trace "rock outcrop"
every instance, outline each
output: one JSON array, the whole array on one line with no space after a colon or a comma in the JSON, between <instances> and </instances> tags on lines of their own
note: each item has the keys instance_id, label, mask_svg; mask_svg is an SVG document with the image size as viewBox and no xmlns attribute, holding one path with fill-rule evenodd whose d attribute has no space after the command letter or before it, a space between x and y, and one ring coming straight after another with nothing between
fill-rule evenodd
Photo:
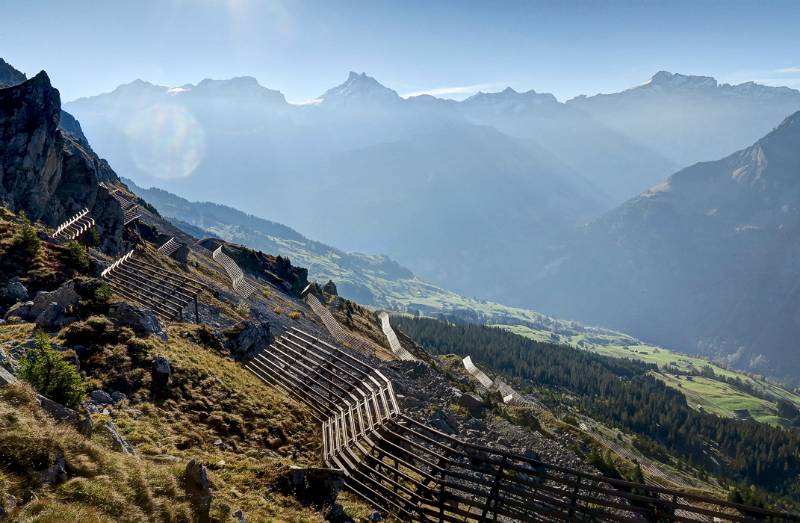
<instances>
[{"instance_id":1,"label":"rock outcrop","mask_svg":"<svg viewBox=\"0 0 800 523\"><path fill-rule=\"evenodd\" d=\"M117 176L106 162L98 158L86 143L59 128L61 117L59 92L52 87L46 72L41 72L34 77L21 83L0 89L0 200L14 212L24 211L30 218L54 227L83 208L89 208L102 239L101 248L110 253L118 253L122 240L122 211L120 206L98 182L104 180L116 180Z\"/></svg>"},{"instance_id":2,"label":"rock outcrop","mask_svg":"<svg viewBox=\"0 0 800 523\"><path fill-rule=\"evenodd\" d=\"M326 293L331 295L338 296L337 288L335 283L331 280L329 280L323 287L323 291Z\"/></svg>"},{"instance_id":3,"label":"rock outcrop","mask_svg":"<svg viewBox=\"0 0 800 523\"><path fill-rule=\"evenodd\" d=\"M169 360L162 355L156 355L153 361L152 374L152 383L154 388L159 389L167 388L171 374L171 369Z\"/></svg>"},{"instance_id":4,"label":"rock outcrop","mask_svg":"<svg viewBox=\"0 0 800 523\"><path fill-rule=\"evenodd\" d=\"M137 307L125 302L120 302L111 305L109 308L109 317L115 324L131 327L136 333L146 335L153 334L161 338L166 341L167 335L163 330L160 322L153 312L148 309Z\"/></svg>"},{"instance_id":5,"label":"rock outcrop","mask_svg":"<svg viewBox=\"0 0 800 523\"><path fill-rule=\"evenodd\" d=\"M308 270L305 268L293 266L289 258L280 256L275 256L227 242L214 238L206 238L199 243L210 251L224 244L225 251L245 273L249 274L268 281L283 288L298 297L308 284Z\"/></svg>"},{"instance_id":6,"label":"rock outcrop","mask_svg":"<svg viewBox=\"0 0 800 523\"><path fill-rule=\"evenodd\" d=\"M249 360L257 353L272 343L272 337L269 323L264 322L242 321L223 332L225 338L224 345L225 349L228 350L233 358L239 360Z\"/></svg>"},{"instance_id":7,"label":"rock outcrop","mask_svg":"<svg viewBox=\"0 0 800 523\"><path fill-rule=\"evenodd\" d=\"M209 522L209 514L212 496L207 470L205 466L195 460L190 460L186 467L186 488L195 510L195 520L201 523Z\"/></svg>"}]
</instances>

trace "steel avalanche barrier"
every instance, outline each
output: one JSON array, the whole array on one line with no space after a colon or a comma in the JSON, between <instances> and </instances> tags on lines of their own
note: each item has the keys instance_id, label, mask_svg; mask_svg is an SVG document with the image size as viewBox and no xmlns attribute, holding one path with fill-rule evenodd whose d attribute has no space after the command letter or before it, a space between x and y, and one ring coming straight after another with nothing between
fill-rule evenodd
<instances>
[{"instance_id":1,"label":"steel avalanche barrier","mask_svg":"<svg viewBox=\"0 0 800 523\"><path fill-rule=\"evenodd\" d=\"M257 377L303 402L321 425L324 462L343 471L347 488L384 512L393 514L403 521L435 522L538 521L592 521L605 522L704 521L739 522L762 521L800 521L800 516L760 509L678 490L620 480L543 462L533 458L462 441L403 413L398 404L391 382L378 370L346 351L297 328L291 328L245 365Z\"/></svg>"},{"instance_id":2,"label":"steel avalanche barrier","mask_svg":"<svg viewBox=\"0 0 800 523\"><path fill-rule=\"evenodd\" d=\"M101 277L108 282L112 290L125 299L151 309L160 319L168 321L183 320L183 311L189 303L194 302L195 321L199 322L197 295L206 288L202 283L164 268L135 250L132 250L115 261L101 273Z\"/></svg>"}]
</instances>

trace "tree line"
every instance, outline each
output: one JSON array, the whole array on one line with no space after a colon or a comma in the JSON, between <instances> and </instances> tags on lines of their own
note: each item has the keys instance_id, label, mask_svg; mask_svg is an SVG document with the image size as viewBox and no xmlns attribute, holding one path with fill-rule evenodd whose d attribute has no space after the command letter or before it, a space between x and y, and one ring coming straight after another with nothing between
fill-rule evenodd
<instances>
[{"instance_id":1,"label":"tree line","mask_svg":"<svg viewBox=\"0 0 800 523\"><path fill-rule=\"evenodd\" d=\"M475 363L498 373L516 378L531 386L569 393L579 408L595 418L653 440L692 464L741 484L752 484L777 494L792 496L800 496L800 437L797 433L753 421L724 418L696 411L689 407L683 394L648 374L657 366L638 361L606 357L565 346L539 342L496 328L472 324L454 324L426 318L394 317L391 323L434 354L470 355Z\"/></svg>"}]
</instances>

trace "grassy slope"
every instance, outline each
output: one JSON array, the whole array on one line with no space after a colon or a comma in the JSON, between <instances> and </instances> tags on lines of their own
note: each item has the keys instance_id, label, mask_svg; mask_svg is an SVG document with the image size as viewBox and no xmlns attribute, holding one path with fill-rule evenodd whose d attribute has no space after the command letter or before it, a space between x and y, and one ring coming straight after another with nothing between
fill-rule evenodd
<instances>
[{"instance_id":1,"label":"grassy slope","mask_svg":"<svg viewBox=\"0 0 800 523\"><path fill-rule=\"evenodd\" d=\"M754 378L746 374L726 369L700 357L681 354L663 348L645 344L621 334L608 333L601 335L580 334L559 336L559 342L607 356L634 359L658 365L661 369L657 376L669 385L680 389L686 396L690 404L722 416L733 416L736 409L748 409L755 420L775 425L779 423L774 402L765 400L739 390L724 381L705 377L693 376L690 380L685 376L676 376L673 372L669 372L668 367L676 367L682 371L698 370L710 365L716 375L739 379L775 398L783 398L800 407L800 395L769 382ZM520 325L498 325L500 327L520 335L540 341L547 341L552 338L549 332Z\"/></svg>"},{"instance_id":2,"label":"grassy slope","mask_svg":"<svg viewBox=\"0 0 800 523\"><path fill-rule=\"evenodd\" d=\"M0 388L0 453L5 457L0 468L0 492L23 498L28 488L40 498L36 503L29 503L15 517L21 521L65 521L63 514L76 521L105 521L125 515L120 521L191 521L192 509L182 485L183 471L190 458L208 464L214 494L210 513L217 520L226 520L239 508L253 521L323 521L322 513L301 505L295 498L280 493L275 487L290 465L319 465L319 438L304 407L263 384L239 364L184 337L198 327L183 325L169 328L169 343L153 338L133 342L169 357L173 373L171 389L179 392L162 401L140 394L114 407L113 420L124 437L138 449L139 459L110 451L111 441L101 425L112 418L101 414L93 415L95 430L90 441L70 427L56 424L40 411L27 385ZM65 455L70 480L54 488L42 487L21 471L26 468L13 462L14 455L25 461L42 451L51 457L60 451ZM19 341L33 330L30 324L0 326L0 341ZM364 515L369 508L345 493L339 499L351 515ZM119 365L119 347L109 348L115 356L108 365ZM103 372L96 368L90 372L89 381L101 379Z\"/></svg>"},{"instance_id":3,"label":"grassy slope","mask_svg":"<svg viewBox=\"0 0 800 523\"><path fill-rule=\"evenodd\" d=\"M7 494L18 499L20 508L10 513L13 521L193 521L192 508L184 488L184 471L188 460L196 459L207 465L214 495L210 512L215 521L229 520L235 510L242 509L249 521L324 521L322 513L280 492L280 479L290 465L321 465L318 428L304 407L264 384L224 354L200 342L199 325L174 324L167 329L170 338L166 344L155 336L141 338L128 329L115 327L103 316L94 316L53 334L58 345L86 347L91 354L81 358L81 369L88 389L118 390L119 380L132 384L128 399L112 407L111 415L93 414L94 429L89 439L69 426L54 423L39 407L29 386L0 387L0 500L7 508ZM0 206L0 262L29 285L50 290L72 272L61 263L65 249L44 241L33 263L18 264L10 241L18 228L13 215ZM0 351L4 360L33 337L33 323L7 323L0 325ZM156 353L170 359L172 374L168 396L154 397L149 388L151 362ZM41 482L38 472L54 462L59 454L65 458L68 480L53 486ZM137 449L138 459L113 451L111 437L102 425L113 420L121 434ZM351 516L358 518L368 513L369 507L344 492L337 499ZM203 296L234 321L247 316L247 309L241 310L209 296ZM202 260L193 255L200 268L193 267L195 277L210 280L220 277L217 271L206 271ZM266 306L293 305L292 300L270 291Z\"/></svg>"}]
</instances>

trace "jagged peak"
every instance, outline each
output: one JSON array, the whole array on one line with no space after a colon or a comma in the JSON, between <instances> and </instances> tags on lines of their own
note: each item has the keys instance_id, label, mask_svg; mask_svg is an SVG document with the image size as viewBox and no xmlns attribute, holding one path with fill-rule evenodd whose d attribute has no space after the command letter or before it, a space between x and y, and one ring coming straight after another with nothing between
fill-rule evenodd
<instances>
[{"instance_id":1,"label":"jagged peak","mask_svg":"<svg viewBox=\"0 0 800 523\"><path fill-rule=\"evenodd\" d=\"M18 70L1 58L0 59L0 87L11 86L24 82L27 78L25 74Z\"/></svg>"},{"instance_id":2,"label":"jagged peak","mask_svg":"<svg viewBox=\"0 0 800 523\"><path fill-rule=\"evenodd\" d=\"M505 103L526 104L528 103L538 105L549 103L559 104L559 102L552 93L538 93L533 89L523 92L519 92L509 86L499 92L488 93L481 91L469 97L462 102L468 105L479 103Z\"/></svg>"},{"instance_id":3,"label":"jagged peak","mask_svg":"<svg viewBox=\"0 0 800 523\"><path fill-rule=\"evenodd\" d=\"M367 100L392 100L396 101L401 99L397 92L383 85L374 78L363 72L360 74L350 70L347 80L343 83L325 92L320 98L325 102L350 99Z\"/></svg>"},{"instance_id":4,"label":"jagged peak","mask_svg":"<svg viewBox=\"0 0 800 523\"><path fill-rule=\"evenodd\" d=\"M138 78L126 84L121 84L112 91L112 95L114 93L142 92L146 91L150 92L155 91L166 91L168 88L164 86L157 85L139 78Z\"/></svg>"},{"instance_id":5,"label":"jagged peak","mask_svg":"<svg viewBox=\"0 0 800 523\"><path fill-rule=\"evenodd\" d=\"M718 85L717 81L712 77L707 76L687 75L662 70L654 74L645 86L653 86L677 88L716 88Z\"/></svg>"},{"instance_id":6,"label":"jagged peak","mask_svg":"<svg viewBox=\"0 0 800 523\"><path fill-rule=\"evenodd\" d=\"M251 95L264 97L279 102L286 103L285 97L280 91L267 88L261 85L255 77L251 76L237 76L229 79L219 80L206 78L201 81L195 86L189 84L176 88L170 89L170 94L176 94L187 92L201 93L206 92L223 94L242 95Z\"/></svg>"}]
</instances>

